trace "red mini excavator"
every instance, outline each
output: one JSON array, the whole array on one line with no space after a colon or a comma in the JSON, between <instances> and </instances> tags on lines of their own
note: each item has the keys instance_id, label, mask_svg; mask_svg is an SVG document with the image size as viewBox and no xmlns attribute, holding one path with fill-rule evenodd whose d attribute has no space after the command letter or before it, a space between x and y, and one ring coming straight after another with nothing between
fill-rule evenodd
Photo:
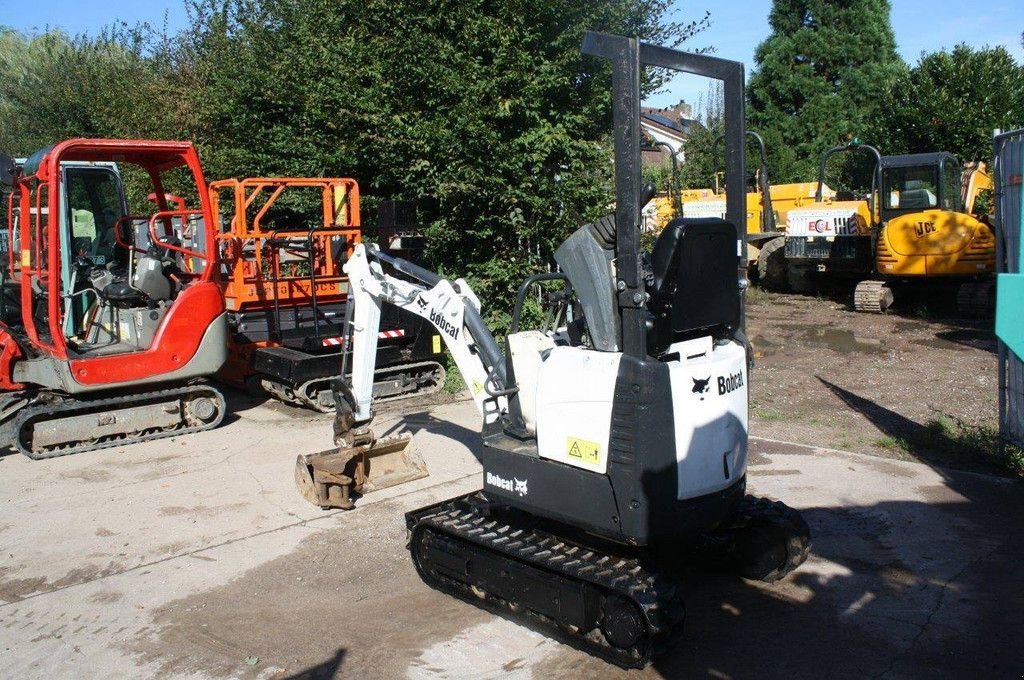
<instances>
[{"instance_id":1,"label":"red mini excavator","mask_svg":"<svg viewBox=\"0 0 1024 680\"><path fill-rule=\"evenodd\" d=\"M197 153L189 142L73 139L39 151L19 166L2 168L11 188L7 206L7 254L2 284L5 304L15 300L15 310L6 310L0 334L0 440L32 458L39 459L215 428L225 413L224 396L202 379L215 373L226 360L227 328L223 299L210 264L215 240L209 195ZM157 211L132 215L122 182L122 174L138 192L140 207L150 191ZM185 197L185 202L169 206L168 193Z\"/></svg>"}]
</instances>

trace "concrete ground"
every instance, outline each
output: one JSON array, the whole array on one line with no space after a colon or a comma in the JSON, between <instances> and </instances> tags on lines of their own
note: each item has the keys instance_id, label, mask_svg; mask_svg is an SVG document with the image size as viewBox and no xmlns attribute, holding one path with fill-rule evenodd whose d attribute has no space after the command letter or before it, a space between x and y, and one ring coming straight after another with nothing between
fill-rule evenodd
<instances>
[{"instance_id":1,"label":"concrete ground","mask_svg":"<svg viewBox=\"0 0 1024 680\"><path fill-rule=\"evenodd\" d=\"M717 578L689 585L687 629L674 650L644 671L627 673L430 589L418 580L405 549L404 511L478 488L477 417L469 402L408 410L404 419L430 469L431 477L368 496L352 512L323 512L305 503L292 488L294 454L322 450L330 441L329 419L270 405L247 406L215 432L35 463L15 454L0 458L0 677L362 678L509 677L1020 677L1024 669L1024 569L1022 485L1018 481L758 438L751 441L750 487L757 493L777 497L803 510L814 534L813 555L797 572L773 587Z\"/></svg>"}]
</instances>

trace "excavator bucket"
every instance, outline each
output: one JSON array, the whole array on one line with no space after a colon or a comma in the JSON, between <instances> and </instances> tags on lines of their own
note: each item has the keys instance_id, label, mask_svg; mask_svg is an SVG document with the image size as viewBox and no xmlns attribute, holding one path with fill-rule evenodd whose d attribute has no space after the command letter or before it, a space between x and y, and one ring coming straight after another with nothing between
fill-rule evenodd
<instances>
[{"instance_id":1,"label":"excavator bucket","mask_svg":"<svg viewBox=\"0 0 1024 680\"><path fill-rule=\"evenodd\" d=\"M330 508L352 509L356 498L365 494L425 477L429 474L425 464L416 451L411 436L402 435L376 440L368 444L325 451L308 455L299 455L296 460L295 477L296 484L303 497L311 503L325 509Z\"/></svg>"}]
</instances>

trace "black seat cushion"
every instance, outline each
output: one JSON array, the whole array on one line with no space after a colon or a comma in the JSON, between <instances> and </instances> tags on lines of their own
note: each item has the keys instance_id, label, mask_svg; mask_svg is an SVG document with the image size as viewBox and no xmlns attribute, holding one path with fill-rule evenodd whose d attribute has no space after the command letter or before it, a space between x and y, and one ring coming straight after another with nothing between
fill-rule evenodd
<instances>
[{"instance_id":1,"label":"black seat cushion","mask_svg":"<svg viewBox=\"0 0 1024 680\"><path fill-rule=\"evenodd\" d=\"M649 289L650 299L648 306L654 317L649 343L651 354L663 352L672 342L708 334L719 337L731 334L738 325L740 313L738 236L736 228L728 222L717 218L679 218L670 222L659 236L652 251L652 282Z\"/></svg>"},{"instance_id":2,"label":"black seat cushion","mask_svg":"<svg viewBox=\"0 0 1024 680\"><path fill-rule=\"evenodd\" d=\"M124 280L119 280L113 282L106 286L100 291L100 295L105 299L114 303L130 303L143 302L144 298L141 292L133 288Z\"/></svg>"}]
</instances>

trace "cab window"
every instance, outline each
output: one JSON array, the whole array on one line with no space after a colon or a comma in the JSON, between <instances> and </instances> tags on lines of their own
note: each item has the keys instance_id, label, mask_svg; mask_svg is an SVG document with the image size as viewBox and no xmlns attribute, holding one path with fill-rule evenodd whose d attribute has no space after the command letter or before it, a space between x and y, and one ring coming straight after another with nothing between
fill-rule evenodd
<instances>
[{"instance_id":1,"label":"cab window","mask_svg":"<svg viewBox=\"0 0 1024 680\"><path fill-rule=\"evenodd\" d=\"M938 207L938 171L935 165L890 168L883 171L883 205L886 210L923 210Z\"/></svg>"},{"instance_id":2,"label":"cab window","mask_svg":"<svg viewBox=\"0 0 1024 680\"><path fill-rule=\"evenodd\" d=\"M66 175L66 187L68 207L68 222L71 233L70 243L73 257L85 256L98 266L113 261L115 247L114 228L117 221L125 215L119 181L115 174L109 170L100 168L70 168Z\"/></svg>"},{"instance_id":3,"label":"cab window","mask_svg":"<svg viewBox=\"0 0 1024 680\"><path fill-rule=\"evenodd\" d=\"M943 165L943 178L942 207L945 210L962 212L961 179L960 168L951 160L947 159Z\"/></svg>"}]
</instances>

